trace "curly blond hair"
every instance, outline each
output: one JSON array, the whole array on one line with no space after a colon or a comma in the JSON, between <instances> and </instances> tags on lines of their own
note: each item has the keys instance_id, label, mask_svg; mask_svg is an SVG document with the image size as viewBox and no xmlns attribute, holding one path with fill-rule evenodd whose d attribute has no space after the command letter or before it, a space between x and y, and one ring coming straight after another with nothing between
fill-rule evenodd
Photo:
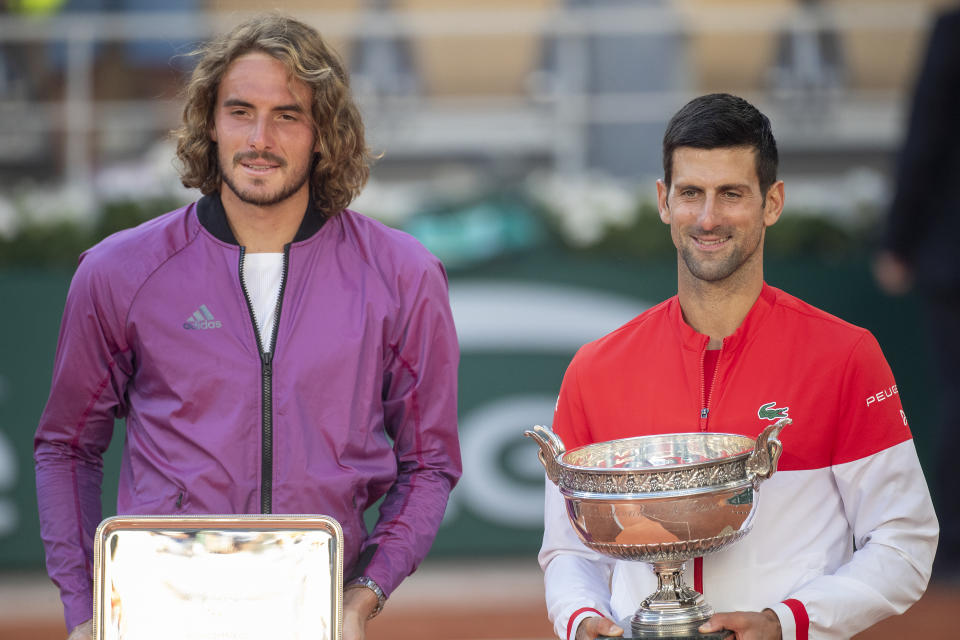
<instances>
[{"instance_id":1,"label":"curly blond hair","mask_svg":"<svg viewBox=\"0 0 960 640\"><path fill-rule=\"evenodd\" d=\"M303 81L312 92L312 117L320 151L315 156L309 183L314 206L327 216L336 216L358 195L369 177L370 153L365 142L363 122L350 92L348 76L337 54L328 47L315 29L291 17L276 13L268 13L249 19L226 34L211 41L193 53L200 58L184 91L183 125L172 134L176 137L181 181L187 188L199 188L204 195L220 191L222 175L215 144L210 137L219 85L229 65L240 56L255 51L262 51L282 62L292 77Z\"/></svg>"}]
</instances>

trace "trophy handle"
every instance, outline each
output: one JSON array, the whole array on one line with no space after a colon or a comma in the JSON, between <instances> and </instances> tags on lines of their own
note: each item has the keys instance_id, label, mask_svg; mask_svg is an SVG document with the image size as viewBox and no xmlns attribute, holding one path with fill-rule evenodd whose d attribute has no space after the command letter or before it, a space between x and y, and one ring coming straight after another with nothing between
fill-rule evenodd
<instances>
[{"instance_id":1,"label":"trophy handle","mask_svg":"<svg viewBox=\"0 0 960 640\"><path fill-rule=\"evenodd\" d=\"M756 488L762 481L771 477L776 470L779 457L782 451L782 445L777 437L783 428L793 422L788 418L782 418L775 423L766 427L757 438L754 450L747 459L746 464L748 478L752 481Z\"/></svg>"},{"instance_id":2,"label":"trophy handle","mask_svg":"<svg viewBox=\"0 0 960 640\"><path fill-rule=\"evenodd\" d=\"M536 441L540 448L538 456L546 471L547 476L554 484L558 483L560 472L560 466L557 459L565 453L565 446L560 438L549 428L537 425L531 430L525 431L523 435Z\"/></svg>"}]
</instances>

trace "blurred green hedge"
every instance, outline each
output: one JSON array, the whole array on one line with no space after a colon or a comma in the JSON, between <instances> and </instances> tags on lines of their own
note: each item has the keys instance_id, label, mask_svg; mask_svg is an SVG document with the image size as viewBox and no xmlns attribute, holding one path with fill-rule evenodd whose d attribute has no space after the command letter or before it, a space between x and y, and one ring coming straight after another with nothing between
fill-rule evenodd
<instances>
[{"instance_id":1,"label":"blurred green hedge","mask_svg":"<svg viewBox=\"0 0 960 640\"><path fill-rule=\"evenodd\" d=\"M34 267L73 268L82 252L108 235L179 207L183 203L170 199L114 202L104 205L94 223L86 225L73 222L25 226L12 238L0 238L0 267ZM628 222L607 227L599 237L587 246L570 241L551 212L515 194L497 194L478 201L485 203L484 214L495 219L498 212L516 222L519 210L543 231L532 235L538 245L547 244L563 247L571 251L660 259L674 255L670 234L660 220L653 203L640 203ZM780 258L796 258L839 259L866 252L872 244L870 214L861 215L862 223L842 224L825 212L785 211L779 222L767 232L766 245L769 252ZM468 225L462 223L464 207L451 206L447 211L435 211L413 216L401 226L416 235L425 228L423 218L446 218L449 234L460 223L466 235ZM469 204L469 211L477 210L477 199ZM514 243L503 242L503 250L508 251ZM422 238L430 247L429 238ZM511 225L500 225L506 230Z\"/></svg>"},{"instance_id":2,"label":"blurred green hedge","mask_svg":"<svg viewBox=\"0 0 960 640\"><path fill-rule=\"evenodd\" d=\"M875 241L873 235L876 225L871 222L876 217L869 212L861 212L856 220L843 223L827 212L785 210L779 221L766 232L765 249L779 258L813 258L830 260L846 258L867 253ZM675 256L675 250L668 229L660 219L656 208L651 202L638 205L637 211L630 224L608 227L600 240L581 250L619 255L658 258ZM554 236L573 250L579 250L576 246L565 242L556 224L551 224Z\"/></svg>"},{"instance_id":3,"label":"blurred green hedge","mask_svg":"<svg viewBox=\"0 0 960 640\"><path fill-rule=\"evenodd\" d=\"M183 205L174 199L158 199L141 201L121 201L105 204L92 224L86 225L75 222L62 222L42 225L38 224L26 225L12 238L0 237L0 267L75 267L80 254L85 250L116 231L131 227Z\"/></svg>"}]
</instances>

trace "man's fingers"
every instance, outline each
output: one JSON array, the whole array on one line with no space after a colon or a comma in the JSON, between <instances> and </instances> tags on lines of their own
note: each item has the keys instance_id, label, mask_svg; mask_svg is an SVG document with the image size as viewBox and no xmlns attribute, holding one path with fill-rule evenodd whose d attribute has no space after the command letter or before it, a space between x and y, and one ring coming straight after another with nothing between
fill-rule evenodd
<instances>
[{"instance_id":1,"label":"man's fingers","mask_svg":"<svg viewBox=\"0 0 960 640\"><path fill-rule=\"evenodd\" d=\"M74 627L70 633L67 640L92 640L93 629L92 628L92 618Z\"/></svg>"},{"instance_id":2,"label":"man's fingers","mask_svg":"<svg viewBox=\"0 0 960 640\"><path fill-rule=\"evenodd\" d=\"M587 634L586 640L593 640L598 636L623 636L623 630L612 621L598 616L594 618L588 618L584 621Z\"/></svg>"},{"instance_id":3,"label":"man's fingers","mask_svg":"<svg viewBox=\"0 0 960 640\"><path fill-rule=\"evenodd\" d=\"M724 623L725 614L716 614L700 626L697 630L703 633L710 633L718 631L725 628Z\"/></svg>"},{"instance_id":4,"label":"man's fingers","mask_svg":"<svg viewBox=\"0 0 960 640\"><path fill-rule=\"evenodd\" d=\"M624 630L613 622L605 618L598 618L597 629L597 635L608 636L623 636Z\"/></svg>"},{"instance_id":5,"label":"man's fingers","mask_svg":"<svg viewBox=\"0 0 960 640\"><path fill-rule=\"evenodd\" d=\"M732 612L730 613L719 613L714 615L706 622L697 629L700 631L706 633L716 632L725 629L736 631L742 630L749 625L751 621L749 616L739 612Z\"/></svg>"},{"instance_id":6,"label":"man's fingers","mask_svg":"<svg viewBox=\"0 0 960 640\"><path fill-rule=\"evenodd\" d=\"M719 631L723 629L734 631L738 638L756 640L777 640L782 637L779 620L773 611L767 609L762 612L729 612L716 614L698 628L701 633L710 633Z\"/></svg>"},{"instance_id":7,"label":"man's fingers","mask_svg":"<svg viewBox=\"0 0 960 640\"><path fill-rule=\"evenodd\" d=\"M580 625L581 629L577 632L577 640L594 640L599 636L622 636L625 631L613 622L600 616L587 618Z\"/></svg>"}]
</instances>

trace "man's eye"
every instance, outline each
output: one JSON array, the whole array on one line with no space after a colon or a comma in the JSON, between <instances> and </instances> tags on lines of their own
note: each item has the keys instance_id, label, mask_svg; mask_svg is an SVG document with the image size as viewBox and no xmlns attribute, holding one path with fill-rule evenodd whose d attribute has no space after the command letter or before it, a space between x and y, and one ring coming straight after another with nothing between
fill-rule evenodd
<instances>
[{"instance_id":1,"label":"man's eye","mask_svg":"<svg viewBox=\"0 0 960 640\"><path fill-rule=\"evenodd\" d=\"M725 192L723 196L729 199L737 199L741 198L741 194L737 192Z\"/></svg>"}]
</instances>

